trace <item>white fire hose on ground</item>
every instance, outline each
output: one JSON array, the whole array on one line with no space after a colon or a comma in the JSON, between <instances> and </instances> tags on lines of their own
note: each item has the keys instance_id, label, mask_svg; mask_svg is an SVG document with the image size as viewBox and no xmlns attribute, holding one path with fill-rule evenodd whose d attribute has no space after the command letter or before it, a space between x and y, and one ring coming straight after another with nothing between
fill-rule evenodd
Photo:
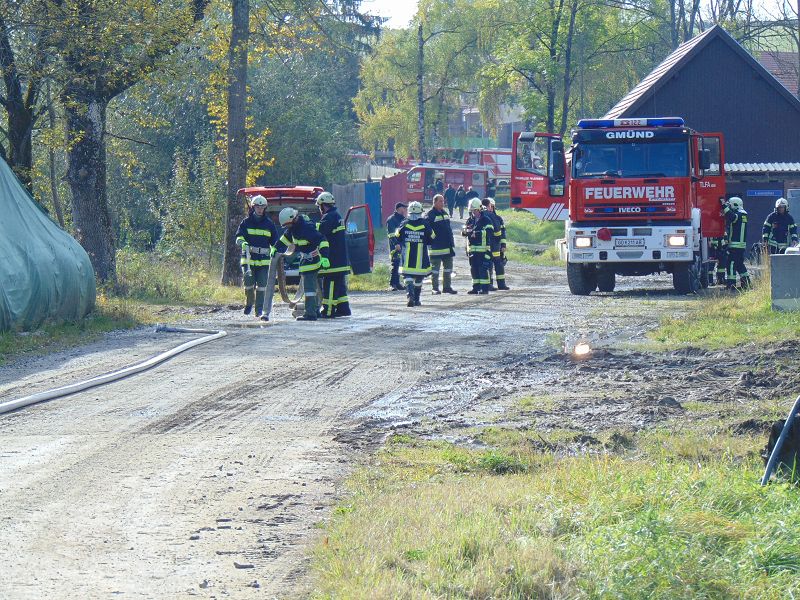
<instances>
[{"instance_id":1,"label":"white fire hose on ground","mask_svg":"<svg viewBox=\"0 0 800 600\"><path fill-rule=\"evenodd\" d=\"M206 343L225 337L228 332L203 329L174 328L161 325L157 325L155 332L185 333L208 334L203 337L187 342L138 364L80 382L27 396L0 404L0 415L31 405L63 397L120 380L152 368L186 351Z\"/></svg>"}]
</instances>

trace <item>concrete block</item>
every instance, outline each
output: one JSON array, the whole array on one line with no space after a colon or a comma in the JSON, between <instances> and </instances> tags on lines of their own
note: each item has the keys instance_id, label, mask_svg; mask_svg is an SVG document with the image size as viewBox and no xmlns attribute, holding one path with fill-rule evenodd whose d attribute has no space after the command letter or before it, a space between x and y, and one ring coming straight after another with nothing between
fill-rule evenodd
<instances>
[{"instance_id":1,"label":"concrete block","mask_svg":"<svg viewBox=\"0 0 800 600\"><path fill-rule=\"evenodd\" d=\"M800 254L775 255L770 255L771 277L771 293L773 310L800 310Z\"/></svg>"}]
</instances>

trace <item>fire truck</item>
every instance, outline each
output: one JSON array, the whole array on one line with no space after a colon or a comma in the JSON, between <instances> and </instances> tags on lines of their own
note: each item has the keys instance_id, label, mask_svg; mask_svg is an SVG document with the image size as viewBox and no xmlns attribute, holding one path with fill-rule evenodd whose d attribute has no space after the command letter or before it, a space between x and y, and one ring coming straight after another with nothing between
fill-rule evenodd
<instances>
[{"instance_id":1,"label":"fire truck","mask_svg":"<svg viewBox=\"0 0 800 600\"><path fill-rule=\"evenodd\" d=\"M601 119L581 120L573 133L569 161L562 140L554 134L522 133L514 140L514 161L512 176L512 207L526 208L544 220L565 219L565 240L561 255L566 259L569 289L575 295L586 295L596 290L607 292L614 290L616 275L646 275L664 272L671 273L675 289L680 293L692 293L708 285L710 264L708 239L724 235L725 222L720 209L720 198L725 198L724 148L722 135L718 133L699 133L687 127L681 117L661 118Z\"/></svg>"},{"instance_id":2,"label":"fire truck","mask_svg":"<svg viewBox=\"0 0 800 600\"><path fill-rule=\"evenodd\" d=\"M430 202L434 193L435 182L440 179L444 187L451 183L455 190L462 185L466 191L470 186L483 197L487 195L487 187L489 183L489 172L486 167L473 165L453 164L420 163L407 171L407 191L405 200L409 202L413 201Z\"/></svg>"}]
</instances>

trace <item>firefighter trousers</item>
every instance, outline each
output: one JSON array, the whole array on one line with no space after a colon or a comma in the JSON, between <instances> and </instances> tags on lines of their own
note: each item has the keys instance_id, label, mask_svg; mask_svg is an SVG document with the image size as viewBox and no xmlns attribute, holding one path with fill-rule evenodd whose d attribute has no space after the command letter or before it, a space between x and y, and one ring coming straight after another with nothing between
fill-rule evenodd
<instances>
[{"instance_id":1,"label":"firefighter trousers","mask_svg":"<svg viewBox=\"0 0 800 600\"><path fill-rule=\"evenodd\" d=\"M304 316L309 317L318 318L317 296L318 270L302 272L301 274L304 292Z\"/></svg>"},{"instance_id":2,"label":"firefighter trousers","mask_svg":"<svg viewBox=\"0 0 800 600\"><path fill-rule=\"evenodd\" d=\"M252 266L249 275L245 266L242 267L243 277L243 282L245 290L247 306L255 306L255 312L257 317L262 315L263 307L269 270L269 265L264 266Z\"/></svg>"},{"instance_id":3,"label":"firefighter trousers","mask_svg":"<svg viewBox=\"0 0 800 600\"><path fill-rule=\"evenodd\" d=\"M505 273L505 262L501 253L502 252L493 252L489 270L489 284L492 285L493 279L497 279L497 287L500 289L507 287Z\"/></svg>"},{"instance_id":4,"label":"firefighter trousers","mask_svg":"<svg viewBox=\"0 0 800 600\"><path fill-rule=\"evenodd\" d=\"M395 288L400 287L400 283L399 270L401 260L400 253L394 250L390 251L391 262L391 266L390 287Z\"/></svg>"},{"instance_id":5,"label":"firefighter trousers","mask_svg":"<svg viewBox=\"0 0 800 600\"><path fill-rule=\"evenodd\" d=\"M416 303L420 303L421 292L425 276L421 275L404 275L404 281L407 293L408 300L412 300Z\"/></svg>"},{"instance_id":6,"label":"firefighter trousers","mask_svg":"<svg viewBox=\"0 0 800 600\"><path fill-rule=\"evenodd\" d=\"M431 278L432 284L432 288L435 292L439 290L439 276L441 271L444 291L452 289L453 258L449 253L447 255L431 256L430 259L432 267L432 273Z\"/></svg>"},{"instance_id":7,"label":"firefighter trousers","mask_svg":"<svg viewBox=\"0 0 800 600\"><path fill-rule=\"evenodd\" d=\"M729 287L735 286L737 272L741 280L743 286L749 285L749 275L744 262L746 248L728 248L728 255L727 280L726 282Z\"/></svg>"},{"instance_id":8,"label":"firefighter trousers","mask_svg":"<svg viewBox=\"0 0 800 600\"><path fill-rule=\"evenodd\" d=\"M339 315L343 316L350 315L349 300L347 289L347 272L334 273L321 275L322 301L322 316L331 317Z\"/></svg>"},{"instance_id":9,"label":"firefighter trousers","mask_svg":"<svg viewBox=\"0 0 800 600\"><path fill-rule=\"evenodd\" d=\"M473 290L479 291L484 290L488 291L489 285L489 267L491 263L491 257L488 253L482 252L474 252L469 255L469 259L472 278L472 284Z\"/></svg>"},{"instance_id":10,"label":"firefighter trousers","mask_svg":"<svg viewBox=\"0 0 800 600\"><path fill-rule=\"evenodd\" d=\"M727 278L728 262L728 248L721 248L717 250L717 283L721 285L724 284Z\"/></svg>"}]
</instances>

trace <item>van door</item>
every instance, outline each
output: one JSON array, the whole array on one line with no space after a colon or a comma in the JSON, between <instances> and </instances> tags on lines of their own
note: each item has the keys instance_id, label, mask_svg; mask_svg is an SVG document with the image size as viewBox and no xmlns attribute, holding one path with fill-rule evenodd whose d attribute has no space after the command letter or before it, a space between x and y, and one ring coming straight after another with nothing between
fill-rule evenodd
<instances>
[{"instance_id":1,"label":"van door","mask_svg":"<svg viewBox=\"0 0 800 600\"><path fill-rule=\"evenodd\" d=\"M357 275L370 273L373 265L375 242L370 210L368 205L364 204L351 207L348 211L345 218L345 234L348 256L353 274Z\"/></svg>"}]
</instances>

